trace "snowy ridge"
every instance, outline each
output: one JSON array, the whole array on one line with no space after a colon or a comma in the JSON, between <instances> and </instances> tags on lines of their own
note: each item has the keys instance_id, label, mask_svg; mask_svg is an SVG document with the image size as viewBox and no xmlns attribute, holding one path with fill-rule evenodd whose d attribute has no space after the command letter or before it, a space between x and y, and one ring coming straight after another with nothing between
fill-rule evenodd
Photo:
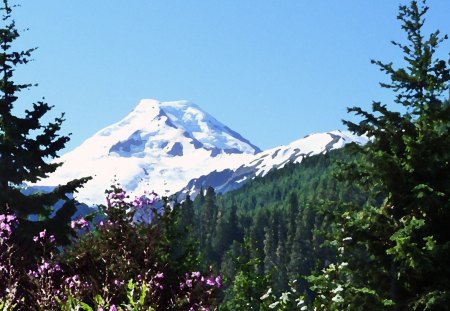
<instances>
[{"instance_id":1,"label":"snowy ridge","mask_svg":"<svg viewBox=\"0 0 450 311\"><path fill-rule=\"evenodd\" d=\"M162 195L172 194L183 187L192 178L206 174L215 169L223 169L237 166L261 150L193 104L186 101L160 102L153 100L142 100L131 113L120 121L99 131L72 151L62 156L59 160L64 165L48 178L39 182L39 186L54 186L85 175L94 177L76 196L79 201L89 204L104 203L104 192L115 179L129 192L137 194L153 190Z\"/></svg>"},{"instance_id":2,"label":"snowy ridge","mask_svg":"<svg viewBox=\"0 0 450 311\"><path fill-rule=\"evenodd\" d=\"M194 197L201 188L212 186L219 192L224 192L238 188L256 176L265 176L270 170L280 168L290 162L299 163L305 157L326 152L333 149L340 148L349 142L366 143L367 139L344 132L336 131L309 135L290 144L267 150L263 152L240 135L215 119L196 105L187 101L160 102L155 100L142 100L125 118L99 131L72 151L62 156L58 161L64 163L56 172L34 186L44 187L55 186L77 178L88 176L94 177L74 196L78 201L90 205L104 203L104 191L114 182L119 182L130 195L140 195L146 191L154 191L162 196L176 194L179 201L189 194Z\"/></svg>"},{"instance_id":3,"label":"snowy ridge","mask_svg":"<svg viewBox=\"0 0 450 311\"><path fill-rule=\"evenodd\" d=\"M299 163L306 157L327 152L331 150L341 148L345 145L352 142L359 144L363 144L367 143L368 139L364 137L359 137L349 132L333 131L332 132L311 134L301 139L297 140L286 146L280 146L254 155L252 159L244 163L236 169L229 168L221 171L217 170L190 181L184 189L178 193L177 200L183 200L188 193L193 198L199 193L200 189L205 189L209 186L214 187L217 192L222 193L239 188L249 181L257 176L265 176L270 170L282 168L288 163Z\"/></svg>"}]
</instances>

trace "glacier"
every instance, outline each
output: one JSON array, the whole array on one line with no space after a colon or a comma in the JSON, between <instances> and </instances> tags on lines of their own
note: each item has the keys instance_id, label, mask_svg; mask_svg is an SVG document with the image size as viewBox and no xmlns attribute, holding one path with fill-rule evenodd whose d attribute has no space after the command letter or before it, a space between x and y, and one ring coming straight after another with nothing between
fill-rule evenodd
<instances>
[{"instance_id":1,"label":"glacier","mask_svg":"<svg viewBox=\"0 0 450 311\"><path fill-rule=\"evenodd\" d=\"M238 188L256 176L263 176L273 169L279 168L290 162L299 163L305 157L341 147L351 142L362 144L367 142L366 138L356 136L348 132L335 131L309 135L290 144L263 151L239 134L220 122L197 105L186 100L163 102L152 99L143 99L130 113L121 120L99 131L76 148L56 160L64 164L55 172L33 186L46 187L59 185L76 178L88 176L94 177L73 196L80 202L90 205L104 204L105 190L117 182L132 196L139 196L145 192L155 192L162 196L176 195L180 201L187 195L195 196L202 187L213 186L221 193Z\"/></svg>"}]
</instances>

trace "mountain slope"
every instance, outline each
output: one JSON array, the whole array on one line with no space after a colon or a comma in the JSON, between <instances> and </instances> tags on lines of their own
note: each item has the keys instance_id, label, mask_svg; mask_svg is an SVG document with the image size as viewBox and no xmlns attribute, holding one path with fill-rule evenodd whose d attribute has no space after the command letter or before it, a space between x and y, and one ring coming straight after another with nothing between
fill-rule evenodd
<instances>
[{"instance_id":1,"label":"mountain slope","mask_svg":"<svg viewBox=\"0 0 450 311\"><path fill-rule=\"evenodd\" d=\"M188 194L194 196L203 188L211 186L219 192L224 192L238 188L256 176L263 176L273 169L281 168L288 163L298 163L308 156L327 152L341 147L350 142L365 143L365 139L340 131L310 135L285 146L281 146L264 152L237 133L218 121L195 104L185 101L161 102L154 100L142 100L131 113L120 121L101 130L72 151L62 156L59 160L63 162L63 166L46 179L39 182L38 186L56 186L73 179L88 176L94 177L75 196L78 201L91 205L104 203L104 191L113 183L119 182L130 195L140 195L148 191L153 191L163 196L177 193L180 201Z\"/></svg>"},{"instance_id":2,"label":"mountain slope","mask_svg":"<svg viewBox=\"0 0 450 311\"><path fill-rule=\"evenodd\" d=\"M359 137L348 132L332 131L332 132L312 134L295 141L288 145L274 148L257 154L249 161L234 169L230 168L221 171L217 170L190 181L188 185L178 194L178 200L182 200L188 193L191 197L195 197L200 189L205 189L210 186L214 188L218 193L222 193L239 188L251 178L265 176L270 170L282 168L288 163L299 163L307 157L314 155L326 153L332 150L341 148L345 145L352 142L360 144L365 144L368 140L363 137Z\"/></svg>"},{"instance_id":3,"label":"mountain slope","mask_svg":"<svg viewBox=\"0 0 450 311\"><path fill-rule=\"evenodd\" d=\"M76 196L79 201L90 204L104 203L104 191L116 179L126 190L137 194L153 190L162 195L171 194L182 188L192 178L208 173L215 169L223 169L239 165L261 150L195 105L186 101L160 102L153 100L142 100L130 114L120 121L99 131L75 149L60 158L64 165L48 178L41 181L39 185L55 186L65 181L82 176L90 176L94 177Z\"/></svg>"}]
</instances>

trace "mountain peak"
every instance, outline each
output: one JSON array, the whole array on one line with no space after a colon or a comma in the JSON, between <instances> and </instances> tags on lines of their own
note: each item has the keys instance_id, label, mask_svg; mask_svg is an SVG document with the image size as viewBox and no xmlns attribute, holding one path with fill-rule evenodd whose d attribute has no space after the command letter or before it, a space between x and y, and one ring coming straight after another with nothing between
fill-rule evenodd
<instances>
[{"instance_id":1,"label":"mountain peak","mask_svg":"<svg viewBox=\"0 0 450 311\"><path fill-rule=\"evenodd\" d=\"M147 114L159 111L160 107L160 103L158 100L152 99L142 99L132 111L132 113L139 114Z\"/></svg>"},{"instance_id":2,"label":"mountain peak","mask_svg":"<svg viewBox=\"0 0 450 311\"><path fill-rule=\"evenodd\" d=\"M142 190L154 190L163 196L180 189L191 179L218 168L224 168L235 163L241 163L243 158L250 157L261 150L220 122L196 105L188 101L176 101L162 102L152 99L143 99L130 113L121 120L99 131L76 148L58 159L65 163L57 171L39 184L53 186L81 176L91 176L95 178L78 193L78 199L85 202L98 203L102 202L103 192L114 179L118 180L126 190L137 193Z\"/></svg>"},{"instance_id":3,"label":"mountain peak","mask_svg":"<svg viewBox=\"0 0 450 311\"><path fill-rule=\"evenodd\" d=\"M198 110L201 110L198 105L195 104L186 100L170 101L164 102L154 99L141 99L137 106L133 109L132 114L150 114L155 112L159 112L160 110L164 110L164 108L169 109L173 109L183 111L191 107Z\"/></svg>"}]
</instances>

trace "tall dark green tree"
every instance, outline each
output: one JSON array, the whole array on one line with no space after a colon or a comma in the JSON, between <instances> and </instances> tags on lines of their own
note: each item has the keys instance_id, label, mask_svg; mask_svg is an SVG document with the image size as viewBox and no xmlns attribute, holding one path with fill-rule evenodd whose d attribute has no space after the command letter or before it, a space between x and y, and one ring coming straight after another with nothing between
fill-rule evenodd
<instances>
[{"instance_id":1,"label":"tall dark green tree","mask_svg":"<svg viewBox=\"0 0 450 311\"><path fill-rule=\"evenodd\" d=\"M13 108L21 92L31 87L31 84L21 84L14 81L14 74L16 67L29 63L32 52L36 49L30 49L23 51L15 51L14 44L20 35L11 16L14 6L10 6L7 0L3 0L1 8L3 14L0 32L0 190L0 212L4 212L6 208L12 209L19 216L22 234L33 234L38 230L45 228L55 234L59 233L59 242L67 241L65 234L69 231L68 223L75 210L74 202L67 197L83 184L88 178L79 179L57 187L51 193L40 193L29 195L22 194L21 187L24 182L34 183L54 172L61 164L50 161L57 157L57 152L61 150L69 140L69 136L59 135L64 118L64 114L45 125L41 125L41 119L52 107L42 101L33 104L31 110L26 110L24 116L17 116L13 114ZM49 217L54 211L53 206L59 201L64 202L62 206L53 217ZM36 215L41 221L29 222L29 215Z\"/></svg>"},{"instance_id":2,"label":"tall dark green tree","mask_svg":"<svg viewBox=\"0 0 450 311\"><path fill-rule=\"evenodd\" d=\"M373 61L391 80L386 83L380 83L382 87L394 91L395 103L400 107L394 111L379 102L373 102L372 113L355 107L348 110L362 118L359 123L345 122L351 131L371 138L371 143L360 149L364 156L349 176L355 177L355 181L372 193L372 203L365 206L355 206L354 213L344 211L335 234L335 244L340 245L341 264L332 266L329 270L335 285L327 296L330 310L358 310L362 306L375 309L412 310L448 310L450 305L450 232L448 226L450 220L450 106L447 99L450 79L449 61L438 59L436 55L437 48L448 36L440 36L439 30L425 36L423 26L428 8L424 2L413 1L407 6L401 6L398 17L407 36L407 44L392 42L403 52L404 68L379 61Z\"/></svg>"}]
</instances>

